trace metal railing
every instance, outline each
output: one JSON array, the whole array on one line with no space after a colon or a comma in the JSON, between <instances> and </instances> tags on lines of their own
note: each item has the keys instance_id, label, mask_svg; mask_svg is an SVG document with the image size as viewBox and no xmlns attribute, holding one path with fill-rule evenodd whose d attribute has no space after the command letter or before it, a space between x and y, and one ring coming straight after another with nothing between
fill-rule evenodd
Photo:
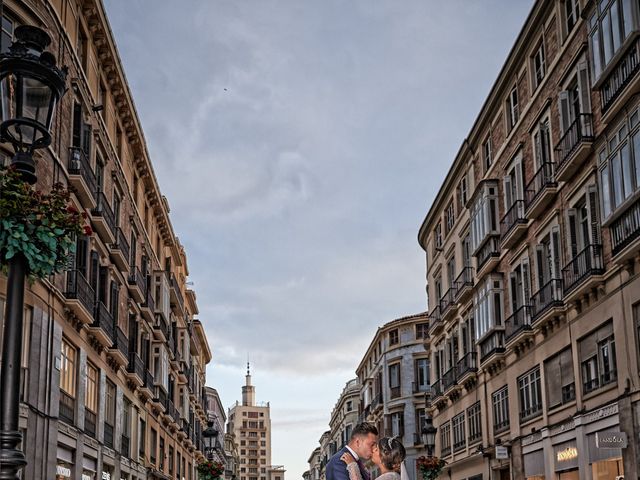
<instances>
[{"instance_id":1,"label":"metal railing","mask_svg":"<svg viewBox=\"0 0 640 480\"><path fill-rule=\"evenodd\" d=\"M443 393L443 385L442 378L438 378L431 386L432 398L435 398L442 395Z\"/></svg>"},{"instance_id":2,"label":"metal railing","mask_svg":"<svg viewBox=\"0 0 640 480\"><path fill-rule=\"evenodd\" d=\"M583 280L592 275L599 275L604 273L602 250L602 246L598 244L589 244L572 259L562 270L565 294L567 294L579 285Z\"/></svg>"},{"instance_id":3,"label":"metal railing","mask_svg":"<svg viewBox=\"0 0 640 480\"><path fill-rule=\"evenodd\" d=\"M617 65L608 76L600 88L602 111L604 114L610 107L623 90L630 82L640 68L640 55L638 51L640 42L640 39L634 42L620 59Z\"/></svg>"},{"instance_id":4,"label":"metal railing","mask_svg":"<svg viewBox=\"0 0 640 480\"><path fill-rule=\"evenodd\" d=\"M525 189L525 197L526 207L529 208L531 204L535 201L543 190L548 187L552 187L557 185L555 178L555 162L544 162L527 185Z\"/></svg>"},{"instance_id":5,"label":"metal railing","mask_svg":"<svg viewBox=\"0 0 640 480\"><path fill-rule=\"evenodd\" d=\"M173 289L178 302L178 306L180 307L180 310L184 311L184 301L179 285L175 276L173 272L170 275L170 285L172 289Z\"/></svg>"},{"instance_id":6,"label":"metal railing","mask_svg":"<svg viewBox=\"0 0 640 480\"><path fill-rule=\"evenodd\" d=\"M567 129L556 146L555 151L558 152L558 160L557 170L561 170L565 164L571 157L577 147L584 141L593 141L594 137L593 132L593 126L592 115L589 113L580 113Z\"/></svg>"},{"instance_id":7,"label":"metal railing","mask_svg":"<svg viewBox=\"0 0 640 480\"><path fill-rule=\"evenodd\" d=\"M116 327L115 332L114 343L113 347L120 351L125 358L128 358L129 354L129 345L127 337L120 327Z\"/></svg>"},{"instance_id":8,"label":"metal railing","mask_svg":"<svg viewBox=\"0 0 640 480\"><path fill-rule=\"evenodd\" d=\"M116 240L114 247L120 250L126 261L128 263L130 259L130 247L128 242L120 226L115 228L116 232L115 236Z\"/></svg>"},{"instance_id":9,"label":"metal railing","mask_svg":"<svg viewBox=\"0 0 640 480\"><path fill-rule=\"evenodd\" d=\"M455 300L456 290L455 285L448 289L442 297L439 302L441 315L443 316L447 313L449 309L455 305Z\"/></svg>"},{"instance_id":10,"label":"metal railing","mask_svg":"<svg viewBox=\"0 0 640 480\"><path fill-rule=\"evenodd\" d=\"M382 405L382 393L377 393L373 398L371 404L371 410L375 410L377 407Z\"/></svg>"},{"instance_id":11,"label":"metal railing","mask_svg":"<svg viewBox=\"0 0 640 480\"><path fill-rule=\"evenodd\" d=\"M101 328L105 332L109 338L113 341L115 335L114 332L114 327L113 318L107 307L101 301L97 301L96 307L95 309L93 326Z\"/></svg>"},{"instance_id":12,"label":"metal railing","mask_svg":"<svg viewBox=\"0 0 640 480\"><path fill-rule=\"evenodd\" d=\"M489 237L479 250L476 255L477 261L477 267L479 271L487 262L491 258L500 258L500 251L499 240L497 236L493 235Z\"/></svg>"},{"instance_id":13,"label":"metal railing","mask_svg":"<svg viewBox=\"0 0 640 480\"><path fill-rule=\"evenodd\" d=\"M150 371L147 369L145 370L144 379L144 386L148 389L152 391L153 391L154 387L154 380L153 376Z\"/></svg>"},{"instance_id":14,"label":"metal railing","mask_svg":"<svg viewBox=\"0 0 640 480\"><path fill-rule=\"evenodd\" d=\"M115 235L116 223L114 214L108 202L104 192L100 191L96 194L97 199L97 203L96 207L92 210L92 214L103 218L107 226L113 235Z\"/></svg>"},{"instance_id":15,"label":"metal railing","mask_svg":"<svg viewBox=\"0 0 640 480\"><path fill-rule=\"evenodd\" d=\"M474 283L473 276L473 268L470 266L465 266L454 282L456 289L456 301L459 299L463 290L468 287L469 288L473 287Z\"/></svg>"},{"instance_id":16,"label":"metal railing","mask_svg":"<svg viewBox=\"0 0 640 480\"><path fill-rule=\"evenodd\" d=\"M152 311L153 313L155 310L155 302L153 296L151 287L150 289L146 289L145 298L145 300L142 306Z\"/></svg>"},{"instance_id":17,"label":"metal railing","mask_svg":"<svg viewBox=\"0 0 640 480\"><path fill-rule=\"evenodd\" d=\"M488 357L494 354L504 353L505 350L504 345L504 330L496 330L487 337L480 342L480 348L481 362L485 361Z\"/></svg>"},{"instance_id":18,"label":"metal railing","mask_svg":"<svg viewBox=\"0 0 640 480\"><path fill-rule=\"evenodd\" d=\"M542 403L537 403L529 408L523 410L519 412L519 416L520 422L524 422L539 416L542 415Z\"/></svg>"},{"instance_id":19,"label":"metal railing","mask_svg":"<svg viewBox=\"0 0 640 480\"><path fill-rule=\"evenodd\" d=\"M75 398L72 397L64 391L60 390L59 414L59 418L67 423L71 425L75 425Z\"/></svg>"},{"instance_id":20,"label":"metal railing","mask_svg":"<svg viewBox=\"0 0 640 480\"><path fill-rule=\"evenodd\" d=\"M166 339L170 339L170 328L168 323L164 318L164 316L160 314L156 314L155 317L155 322L154 327L155 329L159 329L163 334Z\"/></svg>"},{"instance_id":21,"label":"metal railing","mask_svg":"<svg viewBox=\"0 0 640 480\"><path fill-rule=\"evenodd\" d=\"M431 312L428 316L429 324L429 331L431 332L435 330L441 323L441 314L440 305L437 305Z\"/></svg>"},{"instance_id":22,"label":"metal railing","mask_svg":"<svg viewBox=\"0 0 640 480\"><path fill-rule=\"evenodd\" d=\"M457 369L457 375L459 379L468 372L477 370L477 355L476 351L470 351L458 360L456 367Z\"/></svg>"},{"instance_id":23,"label":"metal railing","mask_svg":"<svg viewBox=\"0 0 640 480\"><path fill-rule=\"evenodd\" d=\"M107 422L105 420L104 425L104 445L110 448L114 448L114 427Z\"/></svg>"},{"instance_id":24,"label":"metal railing","mask_svg":"<svg viewBox=\"0 0 640 480\"><path fill-rule=\"evenodd\" d=\"M128 361L127 371L136 375L144 382L145 380L145 369L144 364L142 360L138 354L134 351L130 351L128 356L129 362Z\"/></svg>"},{"instance_id":25,"label":"metal railing","mask_svg":"<svg viewBox=\"0 0 640 480\"><path fill-rule=\"evenodd\" d=\"M415 393L425 392L429 391L430 388L428 384L424 383L416 382L412 382L412 392Z\"/></svg>"},{"instance_id":26,"label":"metal railing","mask_svg":"<svg viewBox=\"0 0 640 480\"><path fill-rule=\"evenodd\" d=\"M67 275L66 290L64 294L66 298L79 300L81 304L85 307L90 314L93 314L95 306L95 294L94 290L84 276L83 273L78 270L68 270Z\"/></svg>"},{"instance_id":27,"label":"metal railing","mask_svg":"<svg viewBox=\"0 0 640 480\"><path fill-rule=\"evenodd\" d=\"M619 253L634 241L640 237L640 200L637 200L618 218L609 226L612 248L612 254L616 255Z\"/></svg>"},{"instance_id":28,"label":"metal railing","mask_svg":"<svg viewBox=\"0 0 640 480\"><path fill-rule=\"evenodd\" d=\"M531 310L530 305L521 305L514 311L512 315L505 320L505 341L507 342L516 335L522 331L531 330Z\"/></svg>"},{"instance_id":29,"label":"metal railing","mask_svg":"<svg viewBox=\"0 0 640 480\"><path fill-rule=\"evenodd\" d=\"M141 291L144 297L146 294L146 280L137 266L132 266L130 269L130 273L128 277L128 284L137 286L137 288Z\"/></svg>"},{"instance_id":30,"label":"metal railing","mask_svg":"<svg viewBox=\"0 0 640 480\"><path fill-rule=\"evenodd\" d=\"M500 222L501 232L501 237L503 238L508 235L515 226L519 224L526 224L527 221L525 215L525 202L521 199L517 199L513 203L507 211Z\"/></svg>"},{"instance_id":31,"label":"metal railing","mask_svg":"<svg viewBox=\"0 0 640 480\"><path fill-rule=\"evenodd\" d=\"M97 418L96 413L86 408L85 410L84 432L88 435L94 438L96 437L96 420Z\"/></svg>"},{"instance_id":32,"label":"metal railing","mask_svg":"<svg viewBox=\"0 0 640 480\"><path fill-rule=\"evenodd\" d=\"M97 187L96 178L91 166L83 149L79 147L69 147L68 170L69 175L80 175L87 184L87 186L92 193L97 191Z\"/></svg>"},{"instance_id":33,"label":"metal railing","mask_svg":"<svg viewBox=\"0 0 640 480\"><path fill-rule=\"evenodd\" d=\"M444 392L449 388L457 383L457 368L454 366L442 375L442 381Z\"/></svg>"},{"instance_id":34,"label":"metal railing","mask_svg":"<svg viewBox=\"0 0 640 480\"><path fill-rule=\"evenodd\" d=\"M543 313L553 306L561 306L563 303L563 281L560 279L551 279L546 283L536 292L531 296L531 314L532 324Z\"/></svg>"},{"instance_id":35,"label":"metal railing","mask_svg":"<svg viewBox=\"0 0 640 480\"><path fill-rule=\"evenodd\" d=\"M154 401L158 403L164 407L165 411L168 409L168 399L167 394L164 389L164 388L158 385L156 385L154 389L154 395L153 397Z\"/></svg>"}]
</instances>

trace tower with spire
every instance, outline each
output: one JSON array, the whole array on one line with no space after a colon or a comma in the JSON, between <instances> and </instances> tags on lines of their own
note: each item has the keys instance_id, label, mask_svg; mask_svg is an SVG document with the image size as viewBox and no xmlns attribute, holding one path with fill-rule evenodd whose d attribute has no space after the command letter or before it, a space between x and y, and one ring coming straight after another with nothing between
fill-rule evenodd
<instances>
[{"instance_id":1,"label":"tower with spire","mask_svg":"<svg viewBox=\"0 0 640 480\"><path fill-rule=\"evenodd\" d=\"M255 387L251 383L250 364L251 363L247 362L247 373L245 379L245 386L242 387L242 406L255 406Z\"/></svg>"}]
</instances>

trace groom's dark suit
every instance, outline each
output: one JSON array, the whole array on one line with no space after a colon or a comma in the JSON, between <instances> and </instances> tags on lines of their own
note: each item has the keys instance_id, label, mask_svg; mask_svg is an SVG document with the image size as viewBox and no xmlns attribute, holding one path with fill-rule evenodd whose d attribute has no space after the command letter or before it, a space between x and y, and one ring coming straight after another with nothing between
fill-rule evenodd
<instances>
[{"instance_id":1,"label":"groom's dark suit","mask_svg":"<svg viewBox=\"0 0 640 480\"><path fill-rule=\"evenodd\" d=\"M353 456L345 446L333 456L326 465L326 480L349 480L349 478L346 463L339 458L345 453L352 456ZM363 462L359 459L357 461L361 475L363 480L370 480L370 476L368 472L365 468Z\"/></svg>"}]
</instances>

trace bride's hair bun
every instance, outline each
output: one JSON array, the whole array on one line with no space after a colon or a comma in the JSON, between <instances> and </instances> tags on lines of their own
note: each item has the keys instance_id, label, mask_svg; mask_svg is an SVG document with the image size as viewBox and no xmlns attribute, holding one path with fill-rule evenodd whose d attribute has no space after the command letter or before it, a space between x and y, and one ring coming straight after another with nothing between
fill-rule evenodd
<instances>
[{"instance_id":1,"label":"bride's hair bun","mask_svg":"<svg viewBox=\"0 0 640 480\"><path fill-rule=\"evenodd\" d=\"M378 440L378 446L380 454L380 458L383 465L390 470L396 470L405 458L406 452L404 447L398 437L394 436L395 437L384 437Z\"/></svg>"}]
</instances>

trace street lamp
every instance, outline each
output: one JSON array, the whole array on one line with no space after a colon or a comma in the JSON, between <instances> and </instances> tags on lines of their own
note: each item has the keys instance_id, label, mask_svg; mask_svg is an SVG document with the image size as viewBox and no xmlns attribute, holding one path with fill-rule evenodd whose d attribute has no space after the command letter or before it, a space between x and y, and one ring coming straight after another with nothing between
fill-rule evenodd
<instances>
[{"instance_id":1,"label":"street lamp","mask_svg":"<svg viewBox=\"0 0 640 480\"><path fill-rule=\"evenodd\" d=\"M217 444L218 430L214 426L214 421L208 421L206 429L202 432L203 440L205 447L205 452L208 460L212 460L214 450Z\"/></svg>"},{"instance_id":2,"label":"street lamp","mask_svg":"<svg viewBox=\"0 0 640 480\"><path fill-rule=\"evenodd\" d=\"M430 457L433 456L433 452L435 448L435 443L437 428L433 425L431 417L427 417L424 422L424 424L421 432L423 441L427 451L427 455Z\"/></svg>"},{"instance_id":3,"label":"street lamp","mask_svg":"<svg viewBox=\"0 0 640 480\"><path fill-rule=\"evenodd\" d=\"M12 143L15 154L10 165L22 176L25 182L35 184L37 180L33 151L48 146L51 142L50 128L57 103L65 92L66 70L57 68L54 55L44 50L51 42L49 35L38 27L23 25L15 29L16 41L9 47L9 51L0 55L0 141ZM24 299L24 284L28 269L27 262L23 255L17 253L9 262L8 282L2 356L2 368L0 372L0 480L12 480L16 478L20 469L26 465L25 455L17 446L22 440L19 424L19 395Z\"/></svg>"}]
</instances>

